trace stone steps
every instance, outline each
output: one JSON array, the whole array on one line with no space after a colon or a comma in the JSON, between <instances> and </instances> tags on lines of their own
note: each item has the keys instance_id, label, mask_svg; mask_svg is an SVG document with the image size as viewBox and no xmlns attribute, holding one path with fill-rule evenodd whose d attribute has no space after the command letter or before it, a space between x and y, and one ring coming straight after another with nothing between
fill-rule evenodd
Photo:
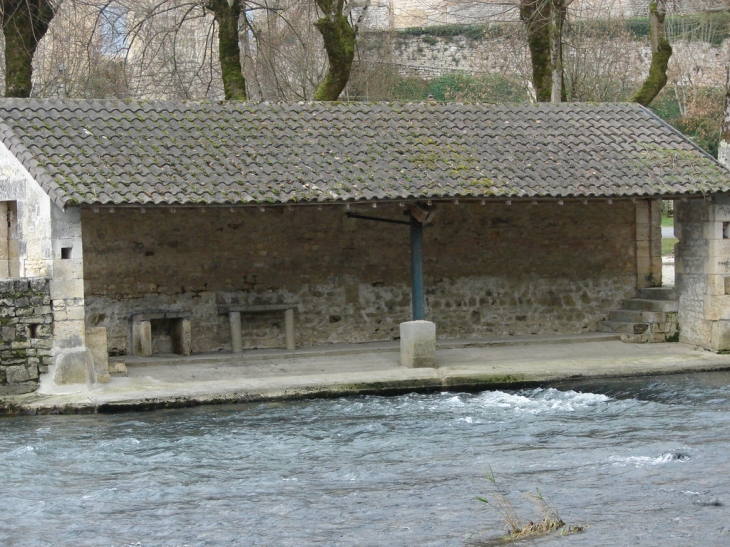
<instances>
[{"instance_id":1,"label":"stone steps","mask_svg":"<svg viewBox=\"0 0 730 547\"><path fill-rule=\"evenodd\" d=\"M662 300L656 300L641 298L633 298L631 299L625 299L621 301L621 309L632 310L636 310L660 312L678 312L678 301Z\"/></svg>"},{"instance_id":2,"label":"stone steps","mask_svg":"<svg viewBox=\"0 0 730 547\"><path fill-rule=\"evenodd\" d=\"M667 287L655 287L638 289L637 293L637 297L642 299L657 300L669 300L674 301L678 300L676 289L672 285Z\"/></svg>"},{"instance_id":3,"label":"stone steps","mask_svg":"<svg viewBox=\"0 0 730 547\"><path fill-rule=\"evenodd\" d=\"M652 343L674 341L678 340L678 333L679 329L677 319L678 304L674 287L659 287L639 289L635 298L621 300L620 309L610 310L607 320L598 321L596 326L598 332L619 333L622 341L632 343Z\"/></svg>"},{"instance_id":4,"label":"stone steps","mask_svg":"<svg viewBox=\"0 0 730 547\"><path fill-rule=\"evenodd\" d=\"M616 322L649 323L659 323L667 321L667 316L669 312L660 312L640 310L630 309L621 309L617 310L610 310L608 320Z\"/></svg>"}]
</instances>

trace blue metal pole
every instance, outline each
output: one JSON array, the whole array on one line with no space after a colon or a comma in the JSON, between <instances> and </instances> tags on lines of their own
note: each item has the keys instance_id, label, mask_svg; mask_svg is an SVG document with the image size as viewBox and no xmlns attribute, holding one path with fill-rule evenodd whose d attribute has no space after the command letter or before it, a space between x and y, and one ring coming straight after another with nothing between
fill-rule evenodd
<instances>
[{"instance_id":1,"label":"blue metal pole","mask_svg":"<svg viewBox=\"0 0 730 547\"><path fill-rule=\"evenodd\" d=\"M411 252L412 299L412 304L413 320L425 320L425 305L423 275L422 238L423 228L422 223L411 215L410 220Z\"/></svg>"}]
</instances>

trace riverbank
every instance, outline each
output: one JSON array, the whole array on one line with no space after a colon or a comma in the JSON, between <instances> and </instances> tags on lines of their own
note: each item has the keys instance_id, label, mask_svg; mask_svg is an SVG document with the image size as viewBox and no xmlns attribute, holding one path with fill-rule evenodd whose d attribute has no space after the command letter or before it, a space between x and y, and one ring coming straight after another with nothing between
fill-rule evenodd
<instances>
[{"instance_id":1,"label":"riverbank","mask_svg":"<svg viewBox=\"0 0 730 547\"><path fill-rule=\"evenodd\" d=\"M0 412L8 414L101 413L231 403L284 400L369 394L395 394L413 391L470 391L501 388L515 388L562 380L636 376L730 369L730 355L721 355L677 343L651 344L623 344L615 334L590 333L566 336L540 336L458 341L439 341L437 349L437 368L404 368L399 365L398 342L302 348L295 350L252 350L239 355L217 354L147 358L124 357L128 376L114 376L109 384L100 384L89 390L72 393L37 393L1 397Z\"/></svg>"}]
</instances>

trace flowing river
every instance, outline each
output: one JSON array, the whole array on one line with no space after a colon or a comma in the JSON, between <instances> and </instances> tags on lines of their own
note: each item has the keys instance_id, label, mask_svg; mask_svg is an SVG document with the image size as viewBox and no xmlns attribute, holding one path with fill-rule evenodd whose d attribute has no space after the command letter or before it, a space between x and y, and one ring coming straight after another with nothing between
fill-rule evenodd
<instances>
[{"instance_id":1,"label":"flowing river","mask_svg":"<svg viewBox=\"0 0 730 547\"><path fill-rule=\"evenodd\" d=\"M730 372L722 372L560 385L528 390L348 398L276 404L256 404L115 415L21 417L0 419L0 546L196 546L476 546L490 543L501 536L505 524L498 514L474 498L481 495L496 502L495 489L485 477L490 468L521 519L538 519L539 513L527 495L538 490L568 524L589 525L584 533L527 540L519 545L642 546L730 546Z\"/></svg>"}]
</instances>

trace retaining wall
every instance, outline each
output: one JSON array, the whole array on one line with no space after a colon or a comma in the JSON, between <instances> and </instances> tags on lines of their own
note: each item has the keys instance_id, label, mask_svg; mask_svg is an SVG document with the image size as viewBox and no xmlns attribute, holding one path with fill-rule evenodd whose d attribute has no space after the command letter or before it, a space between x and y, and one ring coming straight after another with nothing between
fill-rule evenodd
<instances>
[{"instance_id":1,"label":"retaining wall","mask_svg":"<svg viewBox=\"0 0 730 547\"><path fill-rule=\"evenodd\" d=\"M50 282L45 278L0 279L0 394L16 394L34 391L38 386L39 372L46 372L51 360L51 353L53 338L53 320L50 296Z\"/></svg>"}]
</instances>

